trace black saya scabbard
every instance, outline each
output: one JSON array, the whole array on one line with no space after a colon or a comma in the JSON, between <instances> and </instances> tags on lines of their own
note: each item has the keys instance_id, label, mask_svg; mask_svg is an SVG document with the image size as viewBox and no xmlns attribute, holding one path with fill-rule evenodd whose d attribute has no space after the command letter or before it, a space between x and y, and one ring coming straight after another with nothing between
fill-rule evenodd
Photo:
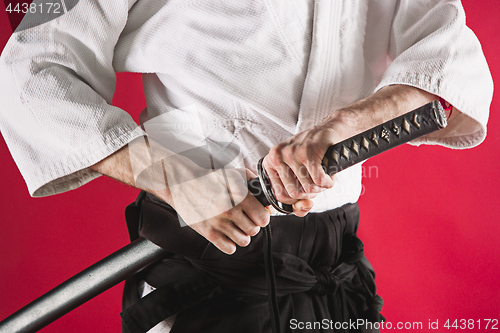
<instances>
[{"instance_id":1,"label":"black saya scabbard","mask_svg":"<svg viewBox=\"0 0 500 333\"><path fill-rule=\"evenodd\" d=\"M97 295L110 288L164 256L167 251L144 238L140 238L135 241L74 276L32 302L0 322L0 333L30 333L35 332ZM389 149L440 129L446 127L446 117L443 109L439 101L434 101L408 113L334 145L329 148L323 160L323 166L328 174L332 175L346 168L385 151ZM265 206L272 205L280 211L287 214L291 213L291 206L279 203L274 197L269 180L265 171L259 162L259 177L248 182L249 191Z\"/></svg>"}]
</instances>

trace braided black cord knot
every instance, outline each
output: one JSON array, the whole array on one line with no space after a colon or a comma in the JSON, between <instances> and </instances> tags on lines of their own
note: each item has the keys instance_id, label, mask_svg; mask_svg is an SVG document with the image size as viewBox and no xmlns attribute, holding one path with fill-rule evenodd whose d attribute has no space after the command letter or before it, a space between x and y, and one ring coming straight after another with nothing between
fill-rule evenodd
<instances>
[{"instance_id":1,"label":"braided black cord knot","mask_svg":"<svg viewBox=\"0 0 500 333\"><path fill-rule=\"evenodd\" d=\"M321 296L331 293L332 294L336 293L337 289L338 289L341 282L327 267L319 267L314 271L316 275L317 279L317 283L311 290L314 294Z\"/></svg>"}]
</instances>

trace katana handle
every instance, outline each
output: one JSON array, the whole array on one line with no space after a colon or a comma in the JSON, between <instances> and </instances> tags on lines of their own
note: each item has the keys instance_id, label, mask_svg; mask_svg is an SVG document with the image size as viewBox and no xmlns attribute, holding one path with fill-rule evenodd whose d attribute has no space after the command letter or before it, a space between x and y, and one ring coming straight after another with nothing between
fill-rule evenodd
<instances>
[{"instance_id":1,"label":"katana handle","mask_svg":"<svg viewBox=\"0 0 500 333\"><path fill-rule=\"evenodd\" d=\"M445 112L440 102L436 100L423 106L368 130L329 147L323 159L322 164L327 174L331 176L349 167L397 146L446 127L447 123ZM293 210L292 206L278 202L273 195L269 178L260 160L258 166L259 177L248 182L249 191L265 206L271 205L280 212L286 214L291 214Z\"/></svg>"}]
</instances>

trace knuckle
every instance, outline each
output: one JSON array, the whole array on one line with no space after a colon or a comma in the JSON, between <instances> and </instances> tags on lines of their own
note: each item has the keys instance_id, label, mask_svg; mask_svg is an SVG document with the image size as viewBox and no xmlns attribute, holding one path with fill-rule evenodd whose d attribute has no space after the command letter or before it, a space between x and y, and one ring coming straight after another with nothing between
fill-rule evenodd
<instances>
[{"instance_id":1,"label":"knuckle","mask_svg":"<svg viewBox=\"0 0 500 333\"><path fill-rule=\"evenodd\" d=\"M234 215L233 209L229 209L231 210L228 210L221 214L224 218L231 219Z\"/></svg>"},{"instance_id":2,"label":"knuckle","mask_svg":"<svg viewBox=\"0 0 500 333\"><path fill-rule=\"evenodd\" d=\"M251 236L253 236L257 235L260 231L261 227L258 226L251 230Z\"/></svg>"},{"instance_id":3,"label":"knuckle","mask_svg":"<svg viewBox=\"0 0 500 333\"><path fill-rule=\"evenodd\" d=\"M302 200L307 198L311 195L307 193L299 193L296 195L292 196L292 199L297 200Z\"/></svg>"},{"instance_id":4,"label":"knuckle","mask_svg":"<svg viewBox=\"0 0 500 333\"><path fill-rule=\"evenodd\" d=\"M221 228L226 232L231 229L234 228L234 224L235 225L232 221L228 220L226 220L222 222Z\"/></svg>"},{"instance_id":5,"label":"knuckle","mask_svg":"<svg viewBox=\"0 0 500 333\"><path fill-rule=\"evenodd\" d=\"M289 147L287 147L282 150L282 154L284 158L284 160L288 161L290 163L294 160L296 159L296 151L293 149Z\"/></svg>"},{"instance_id":6,"label":"knuckle","mask_svg":"<svg viewBox=\"0 0 500 333\"><path fill-rule=\"evenodd\" d=\"M224 213L224 214L227 219L232 221L233 220L238 216L238 210L235 208L233 208L225 212Z\"/></svg>"},{"instance_id":7,"label":"knuckle","mask_svg":"<svg viewBox=\"0 0 500 333\"><path fill-rule=\"evenodd\" d=\"M307 168L304 164L301 164L297 172L297 176L302 179L309 180L309 172Z\"/></svg>"},{"instance_id":8,"label":"knuckle","mask_svg":"<svg viewBox=\"0 0 500 333\"><path fill-rule=\"evenodd\" d=\"M317 175L313 177L312 178L312 179L314 183L315 184L319 186L324 186L325 181L324 178L318 175Z\"/></svg>"},{"instance_id":9,"label":"knuckle","mask_svg":"<svg viewBox=\"0 0 500 333\"><path fill-rule=\"evenodd\" d=\"M278 201L282 202L288 199L290 199L290 197L283 192L285 191L279 191L275 193L274 192L275 197Z\"/></svg>"},{"instance_id":10,"label":"knuckle","mask_svg":"<svg viewBox=\"0 0 500 333\"><path fill-rule=\"evenodd\" d=\"M224 219L218 219L218 220L214 222L214 230L220 233L221 231L229 229L228 228L228 220Z\"/></svg>"},{"instance_id":11,"label":"knuckle","mask_svg":"<svg viewBox=\"0 0 500 333\"><path fill-rule=\"evenodd\" d=\"M278 146L279 152L280 155L286 158L290 157L292 154L292 149L289 148L291 147L285 146Z\"/></svg>"},{"instance_id":12,"label":"knuckle","mask_svg":"<svg viewBox=\"0 0 500 333\"><path fill-rule=\"evenodd\" d=\"M295 159L299 162L303 164L309 163L308 162L308 156L307 152L305 148L301 148L299 149L298 149L295 155Z\"/></svg>"},{"instance_id":13,"label":"knuckle","mask_svg":"<svg viewBox=\"0 0 500 333\"><path fill-rule=\"evenodd\" d=\"M282 147L281 149L280 145L278 145L271 148L266 159L268 163L272 166L280 164L282 161Z\"/></svg>"},{"instance_id":14,"label":"knuckle","mask_svg":"<svg viewBox=\"0 0 500 333\"><path fill-rule=\"evenodd\" d=\"M314 192L315 190L315 185L311 184L307 184L303 186L303 192L299 194L302 195L309 194Z\"/></svg>"},{"instance_id":15,"label":"knuckle","mask_svg":"<svg viewBox=\"0 0 500 333\"><path fill-rule=\"evenodd\" d=\"M257 224L261 227L263 227L267 226L270 221L270 216L269 211L268 213L266 209L267 214L261 218L259 224Z\"/></svg>"},{"instance_id":16,"label":"knuckle","mask_svg":"<svg viewBox=\"0 0 500 333\"><path fill-rule=\"evenodd\" d=\"M210 229L206 230L204 235L210 242L215 243L220 239L220 232L212 228L208 228Z\"/></svg>"},{"instance_id":17,"label":"knuckle","mask_svg":"<svg viewBox=\"0 0 500 333\"><path fill-rule=\"evenodd\" d=\"M270 149L268 154L268 158L273 159L277 154L279 150L278 149L278 145L273 146L271 149Z\"/></svg>"},{"instance_id":18,"label":"knuckle","mask_svg":"<svg viewBox=\"0 0 500 333\"><path fill-rule=\"evenodd\" d=\"M300 196L300 194L298 190L294 187L288 187L287 190L289 197L294 199L298 199Z\"/></svg>"},{"instance_id":19,"label":"knuckle","mask_svg":"<svg viewBox=\"0 0 500 333\"><path fill-rule=\"evenodd\" d=\"M258 215L256 215L256 217L252 219L252 221L260 230L260 227L264 227L268 224L270 219L270 215L269 211L265 208L263 206L263 209L259 211ZM253 229L255 230L255 226Z\"/></svg>"},{"instance_id":20,"label":"knuckle","mask_svg":"<svg viewBox=\"0 0 500 333\"><path fill-rule=\"evenodd\" d=\"M309 189L308 193L317 193L322 192L323 189L319 186L315 184L311 184L309 187Z\"/></svg>"},{"instance_id":21,"label":"knuckle","mask_svg":"<svg viewBox=\"0 0 500 333\"><path fill-rule=\"evenodd\" d=\"M260 227L252 226L254 227L250 226L246 228L244 229L246 230L243 230L247 235L252 236L256 235L260 229Z\"/></svg>"},{"instance_id":22,"label":"knuckle","mask_svg":"<svg viewBox=\"0 0 500 333\"><path fill-rule=\"evenodd\" d=\"M273 195L277 198L278 196L282 194L283 190L283 186L280 184L273 183L272 186L272 191Z\"/></svg>"},{"instance_id":23,"label":"knuckle","mask_svg":"<svg viewBox=\"0 0 500 333\"><path fill-rule=\"evenodd\" d=\"M300 199L302 200L309 199L311 199L315 198L318 194L319 193L309 193L311 194L307 194L303 196L304 197Z\"/></svg>"}]
</instances>

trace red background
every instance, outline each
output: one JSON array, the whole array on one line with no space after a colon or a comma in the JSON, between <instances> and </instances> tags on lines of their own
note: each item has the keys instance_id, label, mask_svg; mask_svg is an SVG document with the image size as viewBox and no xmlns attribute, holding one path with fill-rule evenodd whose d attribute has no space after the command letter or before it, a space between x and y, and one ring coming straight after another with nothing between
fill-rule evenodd
<instances>
[{"instance_id":1,"label":"red background","mask_svg":"<svg viewBox=\"0 0 500 333\"><path fill-rule=\"evenodd\" d=\"M361 209L360 237L364 242L367 255L376 269L379 293L385 300L383 313L390 322L421 321L427 327L428 320L439 320L441 325L447 319L471 319L500 318L500 289L498 277L500 272L500 248L498 240L500 233L499 175L497 170L500 160L499 114L500 98L497 92L492 103L488 137L483 144L473 150L455 151L439 147L418 147L404 146L372 159L366 164L365 192L360 199ZM138 191L102 177L78 189L64 194L45 198L31 198L3 140L0 140L0 201L1 223L0 254L0 320L81 270L128 243L123 211L125 205L134 200ZM43 332L120 332L120 308L122 284L91 300L41 331ZM500 1L463 0L468 24L480 39L494 79L500 79L498 32L500 28ZM120 74L114 103L137 117L145 104L139 75ZM12 32L5 12L0 6L0 44L2 48Z\"/></svg>"}]
</instances>

